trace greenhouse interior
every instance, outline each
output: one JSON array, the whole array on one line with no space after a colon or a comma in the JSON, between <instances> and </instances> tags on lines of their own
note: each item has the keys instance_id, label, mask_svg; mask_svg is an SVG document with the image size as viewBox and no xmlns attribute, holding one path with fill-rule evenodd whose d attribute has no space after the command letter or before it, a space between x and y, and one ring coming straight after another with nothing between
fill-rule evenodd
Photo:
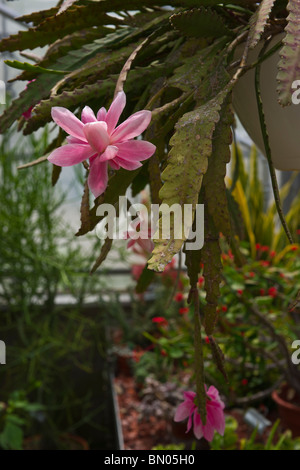
<instances>
[{"instance_id":1,"label":"greenhouse interior","mask_svg":"<svg viewBox=\"0 0 300 470\"><path fill-rule=\"evenodd\" d=\"M0 0L0 312L0 450L99 450L104 454L104 463L136 466L135 451L145 451L139 463L176 465L182 457L190 465L200 464L202 450L300 450L300 0Z\"/></svg>"}]
</instances>

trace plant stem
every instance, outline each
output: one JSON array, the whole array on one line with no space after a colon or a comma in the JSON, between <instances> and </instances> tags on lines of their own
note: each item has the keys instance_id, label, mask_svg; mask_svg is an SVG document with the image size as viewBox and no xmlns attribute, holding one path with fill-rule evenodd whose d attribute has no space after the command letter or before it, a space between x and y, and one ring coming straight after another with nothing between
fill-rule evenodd
<instances>
[{"instance_id":1,"label":"plant stem","mask_svg":"<svg viewBox=\"0 0 300 470\"><path fill-rule=\"evenodd\" d=\"M196 383L197 405L198 410L200 414L203 425L207 424L206 423L206 394L204 380L204 367L203 350L201 334L201 323L200 310L199 295L197 287L193 287L195 288L191 288L190 294L193 299L194 309L194 316L195 334L194 338L195 346L195 371Z\"/></svg>"},{"instance_id":2,"label":"plant stem","mask_svg":"<svg viewBox=\"0 0 300 470\"><path fill-rule=\"evenodd\" d=\"M265 45L263 47L260 52L258 62L256 66L255 73L255 87L256 97L259 115L260 124L262 133L266 156L268 163L271 179L273 192L276 206L279 217L284 230L290 243L293 244L293 239L286 222L283 212L281 204L279 190L276 175L275 169L273 165L269 140L268 134L266 126L265 118L261 96L260 81L260 74L261 66L260 59L264 54L267 47L270 41L266 41Z\"/></svg>"}]
</instances>

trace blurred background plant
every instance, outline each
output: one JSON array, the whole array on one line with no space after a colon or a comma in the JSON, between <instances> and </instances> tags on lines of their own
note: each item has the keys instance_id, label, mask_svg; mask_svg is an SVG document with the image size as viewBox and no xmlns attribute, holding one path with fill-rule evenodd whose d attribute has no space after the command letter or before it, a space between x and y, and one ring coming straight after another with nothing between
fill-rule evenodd
<instances>
[{"instance_id":1,"label":"blurred background plant","mask_svg":"<svg viewBox=\"0 0 300 470\"><path fill-rule=\"evenodd\" d=\"M24 150L22 140L17 140L14 128L2 138L0 149L0 196L1 200L0 213L1 258L0 275L0 305L2 317L0 335L7 345L7 365L0 369L2 402L6 403L0 446L4 448L21 448L24 435L42 434L44 445L52 448L61 447L60 437L63 432L84 433L93 445L114 447L114 430L108 428L113 413L109 361L102 362L107 356L106 305L96 305L101 292L106 286L105 277L88 275L93 262L95 250L99 250L99 241L93 233L86 244L80 247L72 228L67 225L63 217L65 194L51 187L51 170L48 166L36 165L27 171L17 169L29 155L36 158L47 149L49 132L46 127L39 136L31 136ZM43 411L36 420L32 413L33 407L40 407ZM22 389L22 400L14 398ZM93 300L89 304L87 299L92 296Z\"/></svg>"}]
</instances>

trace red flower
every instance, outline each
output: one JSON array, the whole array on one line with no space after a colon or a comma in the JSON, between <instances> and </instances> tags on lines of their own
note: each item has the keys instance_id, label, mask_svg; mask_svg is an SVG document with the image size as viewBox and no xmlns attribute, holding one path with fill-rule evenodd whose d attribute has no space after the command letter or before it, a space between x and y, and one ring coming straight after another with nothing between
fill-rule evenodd
<instances>
[{"instance_id":1,"label":"red flower","mask_svg":"<svg viewBox=\"0 0 300 470\"><path fill-rule=\"evenodd\" d=\"M256 245L256 250L260 250L261 248L261 246L258 242Z\"/></svg>"},{"instance_id":2,"label":"red flower","mask_svg":"<svg viewBox=\"0 0 300 470\"><path fill-rule=\"evenodd\" d=\"M297 229L297 234L300 235L300 229Z\"/></svg>"},{"instance_id":3,"label":"red flower","mask_svg":"<svg viewBox=\"0 0 300 470\"><path fill-rule=\"evenodd\" d=\"M223 312L227 312L228 308L226 305L222 305L221 308L221 309Z\"/></svg>"},{"instance_id":4,"label":"red flower","mask_svg":"<svg viewBox=\"0 0 300 470\"><path fill-rule=\"evenodd\" d=\"M189 312L189 308L187 307L183 307L179 309L179 314L183 315L184 314L188 313Z\"/></svg>"},{"instance_id":5,"label":"red flower","mask_svg":"<svg viewBox=\"0 0 300 470\"><path fill-rule=\"evenodd\" d=\"M207 335L205 338L205 341L208 345L210 342L209 338Z\"/></svg>"},{"instance_id":6,"label":"red flower","mask_svg":"<svg viewBox=\"0 0 300 470\"><path fill-rule=\"evenodd\" d=\"M244 378L244 379L241 380L241 384L244 386L246 386L248 384L248 380Z\"/></svg>"},{"instance_id":7,"label":"red flower","mask_svg":"<svg viewBox=\"0 0 300 470\"><path fill-rule=\"evenodd\" d=\"M262 246L261 249L262 252L266 252L269 251L269 247L267 246Z\"/></svg>"},{"instance_id":8,"label":"red flower","mask_svg":"<svg viewBox=\"0 0 300 470\"><path fill-rule=\"evenodd\" d=\"M234 259L234 256L231 250L229 250L228 253L228 255L230 259Z\"/></svg>"},{"instance_id":9,"label":"red flower","mask_svg":"<svg viewBox=\"0 0 300 470\"><path fill-rule=\"evenodd\" d=\"M161 354L164 358L165 357L168 355L166 351L163 349L161 350Z\"/></svg>"},{"instance_id":10,"label":"red flower","mask_svg":"<svg viewBox=\"0 0 300 470\"><path fill-rule=\"evenodd\" d=\"M198 279L198 283L201 288L201 284L202 285L204 281L204 277L202 276L201 275Z\"/></svg>"},{"instance_id":11,"label":"red flower","mask_svg":"<svg viewBox=\"0 0 300 470\"><path fill-rule=\"evenodd\" d=\"M276 252L274 250L270 252L270 255L272 258L276 256Z\"/></svg>"},{"instance_id":12,"label":"red flower","mask_svg":"<svg viewBox=\"0 0 300 470\"><path fill-rule=\"evenodd\" d=\"M260 295L263 296L265 295L265 289L261 288L260 291Z\"/></svg>"},{"instance_id":13,"label":"red flower","mask_svg":"<svg viewBox=\"0 0 300 470\"><path fill-rule=\"evenodd\" d=\"M252 270L250 273L249 271L249 277L253 278L254 276L255 278L255 274Z\"/></svg>"},{"instance_id":14,"label":"red flower","mask_svg":"<svg viewBox=\"0 0 300 470\"><path fill-rule=\"evenodd\" d=\"M280 272L279 275L280 277L284 279L285 277L285 275L284 274Z\"/></svg>"},{"instance_id":15,"label":"red flower","mask_svg":"<svg viewBox=\"0 0 300 470\"><path fill-rule=\"evenodd\" d=\"M260 262L261 266L266 267L268 267L270 264L270 262L265 260L261 260Z\"/></svg>"},{"instance_id":16,"label":"red flower","mask_svg":"<svg viewBox=\"0 0 300 470\"><path fill-rule=\"evenodd\" d=\"M294 245L292 246L291 246L290 250L293 251L297 251L298 250L298 246Z\"/></svg>"},{"instance_id":17,"label":"red flower","mask_svg":"<svg viewBox=\"0 0 300 470\"><path fill-rule=\"evenodd\" d=\"M174 298L176 302L181 302L184 298L183 294L180 292L178 292L175 296Z\"/></svg>"},{"instance_id":18,"label":"red flower","mask_svg":"<svg viewBox=\"0 0 300 470\"><path fill-rule=\"evenodd\" d=\"M153 319L152 317L152 322L155 323L163 325L167 325L168 323L168 321L163 317L154 317Z\"/></svg>"},{"instance_id":19,"label":"red flower","mask_svg":"<svg viewBox=\"0 0 300 470\"><path fill-rule=\"evenodd\" d=\"M274 298L277 296L278 292L276 288L277 287L270 287L268 290L268 295Z\"/></svg>"},{"instance_id":20,"label":"red flower","mask_svg":"<svg viewBox=\"0 0 300 470\"><path fill-rule=\"evenodd\" d=\"M238 289L237 292L239 295L243 295L243 290L242 289Z\"/></svg>"}]
</instances>

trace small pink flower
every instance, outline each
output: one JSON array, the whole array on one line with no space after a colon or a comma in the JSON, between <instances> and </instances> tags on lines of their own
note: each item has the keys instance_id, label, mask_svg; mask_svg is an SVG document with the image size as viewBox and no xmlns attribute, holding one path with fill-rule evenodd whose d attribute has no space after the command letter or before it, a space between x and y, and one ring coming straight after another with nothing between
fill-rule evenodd
<instances>
[{"instance_id":1,"label":"small pink flower","mask_svg":"<svg viewBox=\"0 0 300 470\"><path fill-rule=\"evenodd\" d=\"M225 406L220 398L218 390L214 386L210 386L207 392L206 408L207 416L206 423L204 426L203 424L195 402L196 393L191 391L184 392L184 402L179 405L176 411L174 421L179 422L188 418L187 431L188 433L193 426L194 435L198 439L204 437L207 441L211 442L214 436L215 429L219 434L224 435L225 425L225 419L223 410Z\"/></svg>"},{"instance_id":2,"label":"small pink flower","mask_svg":"<svg viewBox=\"0 0 300 470\"><path fill-rule=\"evenodd\" d=\"M129 170L134 170L142 166L141 161L149 158L154 154L156 147L150 142L133 139L143 133L151 121L151 112L146 110L139 111L131 116L116 128L118 121L126 103L126 96L124 92L119 92L107 112L103 106L98 112L96 117L92 109L88 105L84 107L80 120L71 112L67 109L62 107L53 107L51 112L53 120L65 131L69 134L67 138L68 144L60 147L53 151L48 158L50 162L62 167L75 165L89 159L90 169L88 180L88 184L94 196L97 197L105 191L108 183L108 164L115 170L122 168Z\"/></svg>"},{"instance_id":3,"label":"small pink flower","mask_svg":"<svg viewBox=\"0 0 300 470\"><path fill-rule=\"evenodd\" d=\"M138 254L141 254L138 247L147 253L151 253L154 248L154 243L152 240L155 231L153 227L149 226L144 214L140 213L138 218L131 222L128 229L128 232L124 233L124 239L130 239L127 245L127 248L135 247L134 251Z\"/></svg>"}]
</instances>

